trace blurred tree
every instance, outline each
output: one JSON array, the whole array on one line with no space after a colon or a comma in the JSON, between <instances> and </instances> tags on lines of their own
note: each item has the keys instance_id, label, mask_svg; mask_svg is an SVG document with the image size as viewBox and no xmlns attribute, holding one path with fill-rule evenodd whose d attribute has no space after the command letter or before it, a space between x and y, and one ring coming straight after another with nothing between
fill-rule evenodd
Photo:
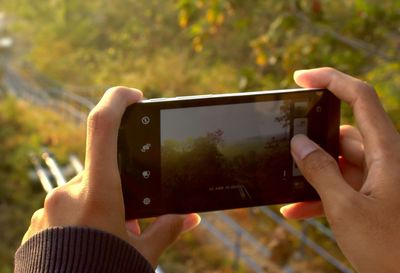
<instances>
[{"instance_id":1,"label":"blurred tree","mask_svg":"<svg viewBox=\"0 0 400 273\"><path fill-rule=\"evenodd\" d=\"M44 109L33 107L12 98L3 98L0 102L0 155L2 155L0 162L0 224L1 228L0 241L0 273L13 272L13 255L20 243L23 235L28 227L30 218L34 211L42 207L45 194L39 183L32 183L29 173L33 168L29 160L29 153L39 153L43 145L47 144L58 155L59 159L65 160L71 151L82 156L84 141L84 130L78 126L73 125L62 118ZM70 132L65 135L65 131Z\"/></svg>"},{"instance_id":2,"label":"blurred tree","mask_svg":"<svg viewBox=\"0 0 400 273\"><path fill-rule=\"evenodd\" d=\"M399 41L400 37L398 29L400 18L398 11L400 7L398 1L340 1L307 1L295 0L280 2L264 0L254 1L218 0L181 0L179 5L180 11L180 21L187 22L179 26L189 29L194 48L208 48L212 51L220 53L217 48L221 49L228 53L230 58L235 55L229 49L236 51L241 47L251 48L253 63L257 66L252 69L258 75L249 78L258 80L259 85L273 76L278 79L284 78L284 85L291 84L291 74L296 69L323 66L334 66L347 72L359 75L374 68L382 62L399 62ZM243 62L244 53L234 57L242 65L250 62ZM221 39L229 40L229 47L220 48ZM241 38L241 43L237 44L231 38L231 34ZM220 20L210 20L209 14L215 14L210 18L225 18Z\"/></svg>"},{"instance_id":3,"label":"blurred tree","mask_svg":"<svg viewBox=\"0 0 400 273\"><path fill-rule=\"evenodd\" d=\"M298 0L283 1L259 0L249 1L227 0L168 0L164 1L98 0L83 2L77 0L32 2L27 0L2 1L2 6L17 19L15 23L20 42L27 46L27 60L33 62L38 69L58 80L67 84L109 86L115 84L134 85L143 89L150 96L168 96L206 92L210 90L227 91L281 88L293 86L292 73L297 69L325 66L332 66L366 80L384 89L382 94L388 94L387 85L381 85L379 79L388 75L399 75L400 37L398 26L400 22L400 2L392 0L385 1L367 0L348 1ZM372 76L379 74L380 78Z\"/></svg>"}]
</instances>

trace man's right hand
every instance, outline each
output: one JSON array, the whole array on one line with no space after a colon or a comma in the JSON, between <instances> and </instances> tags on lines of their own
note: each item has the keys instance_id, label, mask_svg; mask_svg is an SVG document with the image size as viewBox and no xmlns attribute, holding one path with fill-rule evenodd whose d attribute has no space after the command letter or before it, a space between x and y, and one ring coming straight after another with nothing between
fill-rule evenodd
<instances>
[{"instance_id":1,"label":"man's right hand","mask_svg":"<svg viewBox=\"0 0 400 273\"><path fill-rule=\"evenodd\" d=\"M288 218L300 219L319 215L324 212L337 240L339 247L358 272L400 272L398 260L400 253L400 136L384 110L374 89L366 83L330 68L297 71L294 76L295 80L300 86L309 87L327 88L340 99L352 107L358 128L349 126L341 127L340 150L339 166L333 158L305 136L299 134L293 138L291 144L292 155L304 176L320 195L322 202L305 202L289 205L282 208L281 212Z\"/></svg>"}]
</instances>

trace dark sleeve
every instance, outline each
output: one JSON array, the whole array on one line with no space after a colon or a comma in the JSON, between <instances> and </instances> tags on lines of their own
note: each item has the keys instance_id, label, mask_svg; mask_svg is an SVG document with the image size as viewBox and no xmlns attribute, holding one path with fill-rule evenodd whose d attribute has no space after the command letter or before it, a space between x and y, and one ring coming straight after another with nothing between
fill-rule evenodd
<instances>
[{"instance_id":1,"label":"dark sleeve","mask_svg":"<svg viewBox=\"0 0 400 273\"><path fill-rule=\"evenodd\" d=\"M123 273L127 272L154 273L152 267L144 257L133 247L123 240L113 235L99 230L82 227L53 227L45 230L35 235L22 245L17 251L15 255L15 273L23 273L38 272L43 273L64 272L85 273L90 272L103 273Z\"/></svg>"}]
</instances>

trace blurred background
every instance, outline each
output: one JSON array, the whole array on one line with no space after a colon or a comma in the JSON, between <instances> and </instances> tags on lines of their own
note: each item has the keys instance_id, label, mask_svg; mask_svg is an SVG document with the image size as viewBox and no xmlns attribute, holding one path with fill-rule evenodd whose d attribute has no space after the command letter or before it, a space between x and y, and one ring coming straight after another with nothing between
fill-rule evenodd
<instances>
[{"instance_id":1,"label":"blurred background","mask_svg":"<svg viewBox=\"0 0 400 273\"><path fill-rule=\"evenodd\" d=\"M331 66L373 84L395 124L400 129L400 2L396 0L289 0L285 1L263 0L93 0L89 1L71 0L0 0L0 273L12 272L14 253L29 223L32 213L41 207L45 193L38 177L47 178L49 183L64 183L60 176L67 180L77 171L84 157L85 129L85 117L107 88L116 85L124 85L141 89L147 98L208 93L234 92L295 87L292 77L294 70L326 66ZM160 262L163 272L352 272L351 268L338 249L331 231L323 219L293 222L284 221L277 212L277 208L270 207L205 214L203 224L194 232L186 235L165 253ZM343 106L342 122L353 122L348 107Z\"/></svg>"}]
</instances>

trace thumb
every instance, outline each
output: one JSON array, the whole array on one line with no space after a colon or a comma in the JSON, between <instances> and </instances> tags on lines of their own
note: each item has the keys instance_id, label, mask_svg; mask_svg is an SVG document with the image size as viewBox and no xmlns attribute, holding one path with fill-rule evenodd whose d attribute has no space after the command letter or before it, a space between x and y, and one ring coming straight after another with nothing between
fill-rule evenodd
<instances>
[{"instance_id":1,"label":"thumb","mask_svg":"<svg viewBox=\"0 0 400 273\"><path fill-rule=\"evenodd\" d=\"M145 230L142 235L142 242L139 244L143 247L140 250L144 257L146 257L151 264L155 267L157 264L158 259L165 250L173 243L174 243L181 234L192 229L197 226L200 222L200 216L194 213L193 214L183 215L165 215L160 217Z\"/></svg>"},{"instance_id":2,"label":"thumb","mask_svg":"<svg viewBox=\"0 0 400 273\"><path fill-rule=\"evenodd\" d=\"M317 191L324 205L324 207L333 205L349 194L353 192L352 188L346 183L334 158L324 151L319 146L304 135L295 135L291 141L291 153L296 163L303 175L307 180Z\"/></svg>"}]
</instances>

